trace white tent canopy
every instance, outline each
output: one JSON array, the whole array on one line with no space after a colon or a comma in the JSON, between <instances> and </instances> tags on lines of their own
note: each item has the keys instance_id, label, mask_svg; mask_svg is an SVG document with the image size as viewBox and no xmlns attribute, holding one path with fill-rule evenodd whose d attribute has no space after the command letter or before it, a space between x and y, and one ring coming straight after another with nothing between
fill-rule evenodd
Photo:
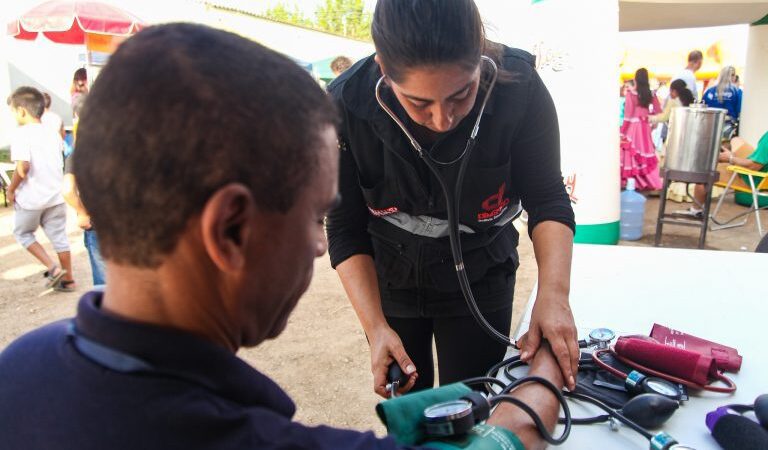
<instances>
[{"instance_id":1,"label":"white tent canopy","mask_svg":"<svg viewBox=\"0 0 768 450\"><path fill-rule=\"evenodd\" d=\"M620 0L619 15L619 23L620 31L633 31L663 29L703 27L754 23L768 14L768 1L759 0Z\"/></svg>"}]
</instances>

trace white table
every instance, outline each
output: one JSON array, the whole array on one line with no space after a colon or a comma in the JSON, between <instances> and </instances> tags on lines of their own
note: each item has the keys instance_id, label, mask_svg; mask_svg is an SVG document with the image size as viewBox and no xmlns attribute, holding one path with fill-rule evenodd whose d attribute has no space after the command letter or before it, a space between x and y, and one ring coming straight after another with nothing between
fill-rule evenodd
<instances>
[{"instance_id":1,"label":"white table","mask_svg":"<svg viewBox=\"0 0 768 450\"><path fill-rule=\"evenodd\" d=\"M585 338L591 329L606 327L615 331L617 335L648 334L654 322L716 342L735 347L744 358L739 374L726 374L737 383L737 391L732 395L703 392L692 395L662 428L682 443L700 450L720 448L711 436L704 422L706 413L728 403L752 403L757 396L768 392L768 355L766 333L768 329L768 295L764 291L765 279L768 275L768 254L618 246L574 245L570 300L580 338ZM569 449L605 448L610 449L648 449L648 442L637 433L623 426L618 433L609 430L606 424L574 426L566 443L556 448ZM536 292L534 288L524 317L514 336L519 337L528 329ZM598 411L576 405L571 409L575 416L590 415Z\"/></svg>"}]
</instances>

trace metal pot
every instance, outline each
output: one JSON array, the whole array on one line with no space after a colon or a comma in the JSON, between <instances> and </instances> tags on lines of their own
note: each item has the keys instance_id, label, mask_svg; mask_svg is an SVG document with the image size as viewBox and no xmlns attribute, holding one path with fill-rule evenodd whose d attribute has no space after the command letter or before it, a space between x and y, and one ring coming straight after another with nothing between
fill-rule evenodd
<instances>
[{"instance_id":1,"label":"metal pot","mask_svg":"<svg viewBox=\"0 0 768 450\"><path fill-rule=\"evenodd\" d=\"M698 104L694 104L688 107L677 107L672 109L671 114L666 148L665 169L701 173L715 171L721 144L721 139L725 116L727 111L721 108L711 108Z\"/></svg>"}]
</instances>

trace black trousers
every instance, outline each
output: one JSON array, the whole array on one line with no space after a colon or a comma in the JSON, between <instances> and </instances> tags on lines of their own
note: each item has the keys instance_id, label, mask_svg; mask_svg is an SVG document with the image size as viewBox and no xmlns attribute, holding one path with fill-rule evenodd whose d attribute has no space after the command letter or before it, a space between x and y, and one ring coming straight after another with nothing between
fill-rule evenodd
<instances>
[{"instance_id":1,"label":"black trousers","mask_svg":"<svg viewBox=\"0 0 768 450\"><path fill-rule=\"evenodd\" d=\"M467 311L467 316L416 318L385 317L389 324L402 340L406 351L413 361L417 369L419 377L413 390L428 389L434 387L434 366L432 348L432 340L434 336L437 353L440 386L470 378L484 375L491 366L501 361L505 354L507 347L491 338ZM505 335L509 335L511 325L512 303L506 308L484 313L486 320L497 330Z\"/></svg>"}]
</instances>

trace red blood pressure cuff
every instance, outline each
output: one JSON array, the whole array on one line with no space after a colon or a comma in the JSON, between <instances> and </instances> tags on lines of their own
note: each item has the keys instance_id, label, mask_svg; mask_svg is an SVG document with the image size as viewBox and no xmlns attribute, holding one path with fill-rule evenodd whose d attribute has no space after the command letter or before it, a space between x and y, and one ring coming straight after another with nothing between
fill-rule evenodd
<instances>
[{"instance_id":1,"label":"red blood pressure cuff","mask_svg":"<svg viewBox=\"0 0 768 450\"><path fill-rule=\"evenodd\" d=\"M713 358L718 370L735 373L739 371L742 363L742 357L735 348L730 347L703 339L659 324L654 324L650 333L650 337L667 346L689 350Z\"/></svg>"},{"instance_id":2,"label":"red blood pressure cuff","mask_svg":"<svg viewBox=\"0 0 768 450\"><path fill-rule=\"evenodd\" d=\"M716 366L713 358L689 350L668 346L648 339L629 337L620 337L615 344L615 351L617 355L652 369L702 385L708 385L710 377L716 376Z\"/></svg>"}]
</instances>

